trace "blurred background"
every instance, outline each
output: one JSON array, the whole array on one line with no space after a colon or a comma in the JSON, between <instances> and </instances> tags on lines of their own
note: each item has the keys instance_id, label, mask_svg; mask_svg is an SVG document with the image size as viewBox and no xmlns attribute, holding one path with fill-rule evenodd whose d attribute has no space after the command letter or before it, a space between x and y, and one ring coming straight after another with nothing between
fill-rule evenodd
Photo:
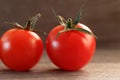
<instances>
[{"instance_id":1,"label":"blurred background","mask_svg":"<svg viewBox=\"0 0 120 80\"><path fill-rule=\"evenodd\" d=\"M11 28L11 26L7 24L4 24L4 22L17 22L21 24L21 25L25 25L29 17L35 16L37 13L41 13L42 15L36 25L36 29L39 29L40 31L44 31L48 33L52 28L59 24L56 19L53 13L52 12L51 8L53 8L56 10L57 14L59 14L66 18L68 18L70 17L74 19L81 5L85 4L82 8L82 18L80 22L86 25L91 28L98 38L97 41L97 48L100 49L119 49L120 43L120 0L0 0L0 37L6 31ZM38 33L42 38L45 42L46 35L45 37L43 34Z\"/></svg>"}]
</instances>

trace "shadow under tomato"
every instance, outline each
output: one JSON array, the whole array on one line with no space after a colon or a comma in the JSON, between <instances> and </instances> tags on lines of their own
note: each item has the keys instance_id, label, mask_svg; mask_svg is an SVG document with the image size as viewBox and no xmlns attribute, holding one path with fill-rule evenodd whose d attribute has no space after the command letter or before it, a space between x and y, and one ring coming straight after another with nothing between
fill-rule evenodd
<instances>
[{"instance_id":1,"label":"shadow under tomato","mask_svg":"<svg viewBox=\"0 0 120 80\"><path fill-rule=\"evenodd\" d=\"M89 73L84 70L74 71L66 71L59 69L51 69L47 70L49 69L45 70L30 70L22 72L19 72L11 70L6 69L2 69L1 71L0 69L0 79L21 79L25 78L23 79L37 78L43 78L41 79L46 78L50 78L48 77L56 78L60 78L74 76L74 77L77 76L83 76L88 74Z\"/></svg>"}]
</instances>

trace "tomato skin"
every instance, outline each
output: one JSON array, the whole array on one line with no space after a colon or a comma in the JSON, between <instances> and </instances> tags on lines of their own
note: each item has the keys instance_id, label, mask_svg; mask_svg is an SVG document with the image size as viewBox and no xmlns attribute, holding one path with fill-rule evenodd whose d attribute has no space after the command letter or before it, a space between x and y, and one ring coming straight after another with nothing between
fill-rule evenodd
<instances>
[{"instance_id":1,"label":"tomato skin","mask_svg":"<svg viewBox=\"0 0 120 80\"><path fill-rule=\"evenodd\" d=\"M86 33L73 30L61 33L57 38L56 35L57 35L59 31L63 30L64 28L64 27L60 25L58 26L51 30L51 31L48 36L46 40L46 47L47 53L49 57L54 64L60 68L64 70L71 70L69 71L81 69L83 67L90 61L94 54L96 46L96 42L95 38L91 35L87 34ZM75 27L78 27L86 29L89 31L91 31L88 27L80 23Z\"/></svg>"},{"instance_id":2,"label":"tomato skin","mask_svg":"<svg viewBox=\"0 0 120 80\"><path fill-rule=\"evenodd\" d=\"M43 51L43 45L42 41L39 36L35 33L31 31L27 30L26 30L15 28L16 29L11 29L4 33L2 37L1 38L1 50L0 54L2 62L9 68L16 71L24 71L28 70L37 64L38 60L39 61Z\"/></svg>"}]
</instances>

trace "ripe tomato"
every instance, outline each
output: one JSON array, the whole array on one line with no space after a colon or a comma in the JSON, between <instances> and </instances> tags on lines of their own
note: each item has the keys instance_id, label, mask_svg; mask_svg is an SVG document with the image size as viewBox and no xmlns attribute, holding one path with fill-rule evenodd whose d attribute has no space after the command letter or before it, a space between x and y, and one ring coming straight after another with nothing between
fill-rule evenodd
<instances>
[{"instance_id":1,"label":"ripe tomato","mask_svg":"<svg viewBox=\"0 0 120 80\"><path fill-rule=\"evenodd\" d=\"M1 50L0 54L2 62L9 68L13 70L20 71L24 71L28 70L34 66L36 65L40 58L42 54L43 48L43 44L41 39L35 32L28 30L26 30L18 28L13 28L15 29L11 29L4 33L1 38Z\"/></svg>"},{"instance_id":2,"label":"ripe tomato","mask_svg":"<svg viewBox=\"0 0 120 80\"><path fill-rule=\"evenodd\" d=\"M65 23L61 23L63 24L59 25L52 29L48 35L47 39L46 40L46 47L47 53L50 59L55 65L64 70L76 70L80 69L84 66L90 61L94 54L96 46L96 42L95 37L83 31L74 30L74 29L79 28L85 30L86 30L92 33L90 29L86 26L80 23L77 23L74 27L68 26L68 30L65 31L65 29L66 29L64 25L65 25ZM64 18L61 18L59 20L61 19L62 20L61 22L65 22L65 20L63 20L62 19ZM59 32L63 32L59 34L59 37L58 34Z\"/></svg>"}]
</instances>

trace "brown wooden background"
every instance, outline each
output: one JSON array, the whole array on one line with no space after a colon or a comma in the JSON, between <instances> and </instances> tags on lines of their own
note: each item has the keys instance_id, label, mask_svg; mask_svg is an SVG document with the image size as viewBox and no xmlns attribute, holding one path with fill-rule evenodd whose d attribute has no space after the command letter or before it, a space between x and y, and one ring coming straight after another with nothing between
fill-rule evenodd
<instances>
[{"instance_id":1,"label":"brown wooden background","mask_svg":"<svg viewBox=\"0 0 120 80\"><path fill-rule=\"evenodd\" d=\"M40 30L40 31L44 31L49 32L54 26L58 24L58 23L51 10L51 8L54 8L58 14L59 14L65 17L66 18L70 17L74 18L80 7L83 3L86 3L82 10L82 18L81 22L89 26L94 32L97 36L98 37L97 42L97 48L110 48L119 49L120 43L120 0L0 0L0 36L7 30L11 28L9 25L3 23L6 21L10 22L13 21L17 22L23 25L28 19L28 17L31 17L37 14L37 13L41 13L42 15L42 16L39 20L36 28ZM46 36L41 35L43 34L38 33L38 34L43 37L41 38L45 41Z\"/></svg>"}]
</instances>

